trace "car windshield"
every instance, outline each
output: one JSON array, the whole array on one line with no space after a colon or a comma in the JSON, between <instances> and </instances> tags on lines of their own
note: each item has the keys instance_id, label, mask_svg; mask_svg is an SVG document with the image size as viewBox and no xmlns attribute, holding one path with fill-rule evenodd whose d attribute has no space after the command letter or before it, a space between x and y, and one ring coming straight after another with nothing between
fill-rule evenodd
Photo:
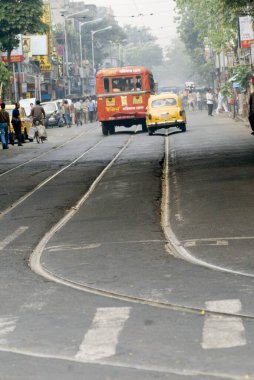
<instances>
[{"instance_id":1,"label":"car windshield","mask_svg":"<svg viewBox=\"0 0 254 380\"><path fill-rule=\"evenodd\" d=\"M45 113L52 113L56 111L56 105L53 103L45 103L47 104L42 104L43 109L44 107Z\"/></svg>"},{"instance_id":2,"label":"car windshield","mask_svg":"<svg viewBox=\"0 0 254 380\"><path fill-rule=\"evenodd\" d=\"M152 101L151 106L153 107L151 108L156 108L169 106L173 106L177 104L177 102L175 98L161 98L163 99L159 99Z\"/></svg>"}]
</instances>

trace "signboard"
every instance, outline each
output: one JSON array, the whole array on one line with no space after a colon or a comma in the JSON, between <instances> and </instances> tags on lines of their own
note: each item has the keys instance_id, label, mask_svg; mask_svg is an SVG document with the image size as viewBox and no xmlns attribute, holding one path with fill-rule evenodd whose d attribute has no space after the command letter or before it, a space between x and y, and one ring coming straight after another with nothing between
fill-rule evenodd
<instances>
[{"instance_id":1,"label":"signboard","mask_svg":"<svg viewBox=\"0 0 254 380\"><path fill-rule=\"evenodd\" d=\"M34 56L33 59L39 62L41 72L42 71L51 71L52 69L52 65L50 61L49 62L49 57L46 55L40 55L38 56Z\"/></svg>"},{"instance_id":2,"label":"signboard","mask_svg":"<svg viewBox=\"0 0 254 380\"><path fill-rule=\"evenodd\" d=\"M239 17L239 27L240 47L243 48L250 48L251 43L253 43L254 41L254 34L252 17L250 16L241 16L243 17Z\"/></svg>"}]
</instances>

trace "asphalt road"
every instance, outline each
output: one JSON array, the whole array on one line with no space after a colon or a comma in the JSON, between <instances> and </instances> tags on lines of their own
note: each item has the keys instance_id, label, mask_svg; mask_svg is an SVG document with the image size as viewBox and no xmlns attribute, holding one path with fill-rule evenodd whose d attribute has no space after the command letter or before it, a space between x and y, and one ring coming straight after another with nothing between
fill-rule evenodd
<instances>
[{"instance_id":1,"label":"asphalt road","mask_svg":"<svg viewBox=\"0 0 254 380\"><path fill-rule=\"evenodd\" d=\"M141 127L128 129L119 128L114 136L103 137L98 124L49 130L49 138L45 144L28 143L21 147L12 147L7 151L0 151L0 347L0 379L34 380L87 379L91 380L168 379L253 379L254 317L253 293L254 289L253 250L253 181L254 141L248 128L225 117L208 117L205 112L188 114L188 129L185 134L172 129L168 133L162 130L153 136L141 133Z\"/></svg>"}]
</instances>

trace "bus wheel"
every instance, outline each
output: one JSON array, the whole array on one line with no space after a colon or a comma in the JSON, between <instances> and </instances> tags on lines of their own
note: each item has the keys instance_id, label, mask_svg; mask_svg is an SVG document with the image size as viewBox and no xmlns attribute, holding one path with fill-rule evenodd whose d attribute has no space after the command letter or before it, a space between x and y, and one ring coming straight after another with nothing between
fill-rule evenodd
<instances>
[{"instance_id":1,"label":"bus wheel","mask_svg":"<svg viewBox=\"0 0 254 380\"><path fill-rule=\"evenodd\" d=\"M113 125L109 127L109 131L110 135L115 134L115 126Z\"/></svg>"},{"instance_id":2,"label":"bus wheel","mask_svg":"<svg viewBox=\"0 0 254 380\"><path fill-rule=\"evenodd\" d=\"M104 124L102 122L102 131L103 135L108 136L108 127Z\"/></svg>"},{"instance_id":3,"label":"bus wheel","mask_svg":"<svg viewBox=\"0 0 254 380\"><path fill-rule=\"evenodd\" d=\"M142 132L147 132L148 131L147 127L146 122L142 122Z\"/></svg>"}]
</instances>

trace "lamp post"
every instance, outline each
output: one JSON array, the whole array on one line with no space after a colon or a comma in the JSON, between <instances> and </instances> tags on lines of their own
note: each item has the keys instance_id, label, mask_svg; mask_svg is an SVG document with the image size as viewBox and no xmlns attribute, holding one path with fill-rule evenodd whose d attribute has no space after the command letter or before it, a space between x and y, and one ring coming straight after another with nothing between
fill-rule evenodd
<instances>
[{"instance_id":1,"label":"lamp post","mask_svg":"<svg viewBox=\"0 0 254 380\"><path fill-rule=\"evenodd\" d=\"M84 9L84 10L67 15L65 14L66 10L62 11L62 15L64 18L64 30L65 48L65 66L66 74L68 85L68 91L69 95L71 91L71 85L69 75L69 70L68 59L69 61L68 54L68 46L67 35L66 20L72 18L74 18L88 12L90 10L88 9Z\"/></svg>"},{"instance_id":2,"label":"lamp post","mask_svg":"<svg viewBox=\"0 0 254 380\"><path fill-rule=\"evenodd\" d=\"M97 18L97 19L84 22L80 22L79 24L79 28L80 48L80 62L81 74L82 72L82 67L83 57L82 40L82 28L84 25L96 23L102 21L102 18ZM81 76L81 93L83 96L84 89L83 76Z\"/></svg>"},{"instance_id":3,"label":"lamp post","mask_svg":"<svg viewBox=\"0 0 254 380\"><path fill-rule=\"evenodd\" d=\"M107 30L112 29L112 26L107 26L107 27L93 31L92 29L91 33L92 47L92 63L93 75L94 77L95 69L95 65L94 48L94 34Z\"/></svg>"}]
</instances>

